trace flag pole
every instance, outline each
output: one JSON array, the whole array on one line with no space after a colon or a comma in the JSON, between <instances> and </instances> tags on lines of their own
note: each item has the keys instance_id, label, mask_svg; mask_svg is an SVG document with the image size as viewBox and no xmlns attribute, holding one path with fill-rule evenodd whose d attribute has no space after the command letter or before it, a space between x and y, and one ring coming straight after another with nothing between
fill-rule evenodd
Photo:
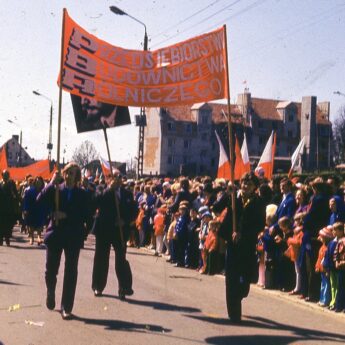
<instances>
[{"instance_id":1,"label":"flag pole","mask_svg":"<svg viewBox=\"0 0 345 345\"><path fill-rule=\"evenodd\" d=\"M226 77L227 99L227 108L228 112L227 119L228 134L229 140L229 148L230 170L231 192L232 219L232 233L237 233L236 207L236 198L235 194L234 175L234 149L232 133L231 109L230 100L230 91L229 72L228 55L227 40L227 36L226 25L224 25L224 36L225 50L226 72Z\"/></svg>"},{"instance_id":2,"label":"flag pole","mask_svg":"<svg viewBox=\"0 0 345 345\"><path fill-rule=\"evenodd\" d=\"M123 248L125 248L124 235L123 231L122 222L119 205L118 198L116 194L116 191L114 191L115 201L115 206L118 217L118 221L120 232L120 237ZM110 152L108 140L108 138L105 125L103 127L104 137L105 139L107 151L108 158L111 176L113 179L114 177L114 173L112 168Z\"/></svg>"},{"instance_id":3,"label":"flag pole","mask_svg":"<svg viewBox=\"0 0 345 345\"><path fill-rule=\"evenodd\" d=\"M58 122L57 145L57 168L58 174L59 176L61 172L60 165L60 157L61 135L61 131L62 97L62 77L64 62L64 48L65 24L66 8L64 8L63 11L62 25L61 44L60 67L60 79L59 92L58 115ZM57 213L59 210L59 188L56 188L55 195L55 207ZM58 225L59 221L60 220L56 219L55 220L56 225Z\"/></svg>"}]
</instances>

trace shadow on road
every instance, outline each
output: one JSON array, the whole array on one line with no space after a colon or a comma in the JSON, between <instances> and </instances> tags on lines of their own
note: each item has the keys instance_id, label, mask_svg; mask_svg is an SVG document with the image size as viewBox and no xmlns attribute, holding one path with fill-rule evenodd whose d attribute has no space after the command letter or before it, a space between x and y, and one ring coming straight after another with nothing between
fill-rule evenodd
<instances>
[{"instance_id":1,"label":"shadow on road","mask_svg":"<svg viewBox=\"0 0 345 345\"><path fill-rule=\"evenodd\" d=\"M124 301L130 304L146 307L150 307L154 309L168 311L175 311L179 312L192 313L201 312L201 310L197 308L181 306L170 304L160 302L150 301L146 301L131 299L127 299ZM107 294L103 294L103 298L104 297L119 299L119 297L114 295Z\"/></svg>"},{"instance_id":2,"label":"shadow on road","mask_svg":"<svg viewBox=\"0 0 345 345\"><path fill-rule=\"evenodd\" d=\"M8 281L2 280L0 278L0 284L10 285L19 286L23 286L23 284L16 283Z\"/></svg>"},{"instance_id":3,"label":"shadow on road","mask_svg":"<svg viewBox=\"0 0 345 345\"><path fill-rule=\"evenodd\" d=\"M345 335L323 331L316 330L289 325L283 324L275 321L260 317L252 317L248 316L239 324L233 325L235 327L250 327L254 328L267 329L269 333L271 329L283 331L292 333L293 334L284 336L280 335L245 335L241 336L237 335L231 336L232 335L206 338L205 340L207 344L213 344L218 345L225 344L248 345L282 345L289 344L301 341L313 341L339 343L345 343ZM189 315L185 315L185 316L202 321L222 325L228 324L231 325L230 321L228 319L220 318L214 318L205 316Z\"/></svg>"},{"instance_id":4,"label":"shadow on road","mask_svg":"<svg viewBox=\"0 0 345 345\"><path fill-rule=\"evenodd\" d=\"M150 301L145 301L129 299L125 300L130 304L132 304L146 307L150 307L154 309L168 311L172 311L190 313L201 312L201 310L197 308L191 307L181 306L170 304L160 302Z\"/></svg>"},{"instance_id":5,"label":"shadow on road","mask_svg":"<svg viewBox=\"0 0 345 345\"><path fill-rule=\"evenodd\" d=\"M13 244L13 242L11 242L11 244L9 248L19 249L26 250L44 250L46 249L45 245L42 245L38 246L37 244L33 245L22 246L20 245Z\"/></svg>"},{"instance_id":6,"label":"shadow on road","mask_svg":"<svg viewBox=\"0 0 345 345\"><path fill-rule=\"evenodd\" d=\"M98 319L92 319L80 317L74 315L73 320L81 321L87 324L102 326L107 330L121 330L131 332L138 332L142 333L153 332L166 333L171 332L171 329L167 329L162 327L163 326L148 324L144 324L124 321L120 320Z\"/></svg>"}]
</instances>

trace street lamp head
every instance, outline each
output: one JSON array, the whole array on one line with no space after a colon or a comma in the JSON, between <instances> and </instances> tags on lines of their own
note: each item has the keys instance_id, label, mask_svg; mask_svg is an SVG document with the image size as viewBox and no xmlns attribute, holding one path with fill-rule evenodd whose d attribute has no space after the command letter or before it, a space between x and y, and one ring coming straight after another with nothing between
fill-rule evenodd
<instances>
[{"instance_id":1,"label":"street lamp head","mask_svg":"<svg viewBox=\"0 0 345 345\"><path fill-rule=\"evenodd\" d=\"M41 95L38 91L34 90L33 91L32 90L33 94L40 96Z\"/></svg>"},{"instance_id":2,"label":"street lamp head","mask_svg":"<svg viewBox=\"0 0 345 345\"><path fill-rule=\"evenodd\" d=\"M128 14L119 8L115 6L111 6L109 7L112 12L118 15L126 15Z\"/></svg>"}]
</instances>

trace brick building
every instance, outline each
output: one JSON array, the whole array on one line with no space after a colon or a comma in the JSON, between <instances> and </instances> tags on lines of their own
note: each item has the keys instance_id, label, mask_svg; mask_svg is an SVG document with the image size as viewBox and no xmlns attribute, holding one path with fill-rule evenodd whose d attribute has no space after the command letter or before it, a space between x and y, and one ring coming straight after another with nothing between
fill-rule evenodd
<instances>
[{"instance_id":1,"label":"brick building","mask_svg":"<svg viewBox=\"0 0 345 345\"><path fill-rule=\"evenodd\" d=\"M303 97L301 102L284 101L267 99L253 98L249 92L238 95L236 104L231 105L231 115L233 123L233 130L242 145L244 133L246 133L248 148L251 164L255 167L261 155L272 130L277 132L277 144L275 166L275 171L287 172L290 165L290 158L303 135L306 141L303 163L304 170L326 169L332 163L331 144L331 124L329 120L330 102L317 103L316 96ZM227 112L227 105L219 103L199 103L192 106L147 109L147 127L145 127L144 174L173 175L185 174L192 175L215 175L218 167L219 149L214 132L215 130L219 133L225 147L228 147L227 122L221 111Z\"/></svg>"}]
</instances>

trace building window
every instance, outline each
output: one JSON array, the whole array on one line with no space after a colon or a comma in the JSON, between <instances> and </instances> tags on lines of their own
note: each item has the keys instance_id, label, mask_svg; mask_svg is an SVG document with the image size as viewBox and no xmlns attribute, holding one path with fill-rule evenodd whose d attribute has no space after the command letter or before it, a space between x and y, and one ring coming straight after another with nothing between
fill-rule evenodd
<instances>
[{"instance_id":1,"label":"building window","mask_svg":"<svg viewBox=\"0 0 345 345\"><path fill-rule=\"evenodd\" d=\"M293 114L289 114L288 116L288 120L289 122L293 122L294 121L294 117Z\"/></svg>"},{"instance_id":2,"label":"building window","mask_svg":"<svg viewBox=\"0 0 345 345\"><path fill-rule=\"evenodd\" d=\"M168 141L168 147L170 147L170 148L174 146L175 144L175 139L169 138Z\"/></svg>"},{"instance_id":3,"label":"building window","mask_svg":"<svg viewBox=\"0 0 345 345\"><path fill-rule=\"evenodd\" d=\"M174 123L170 122L168 122L167 125L168 131L174 131L175 127L174 129Z\"/></svg>"},{"instance_id":4,"label":"building window","mask_svg":"<svg viewBox=\"0 0 345 345\"><path fill-rule=\"evenodd\" d=\"M207 115L203 115L202 118L202 123L203 125L207 125L208 123L208 116Z\"/></svg>"},{"instance_id":5,"label":"building window","mask_svg":"<svg viewBox=\"0 0 345 345\"><path fill-rule=\"evenodd\" d=\"M293 134L292 130L289 130L288 133L288 138L292 138L293 136Z\"/></svg>"},{"instance_id":6,"label":"building window","mask_svg":"<svg viewBox=\"0 0 345 345\"><path fill-rule=\"evenodd\" d=\"M190 148L191 144L190 140L184 140L184 148L186 149Z\"/></svg>"},{"instance_id":7,"label":"building window","mask_svg":"<svg viewBox=\"0 0 345 345\"><path fill-rule=\"evenodd\" d=\"M187 133L191 133L192 131L192 125L190 124L186 124L185 127L185 132Z\"/></svg>"},{"instance_id":8,"label":"building window","mask_svg":"<svg viewBox=\"0 0 345 345\"><path fill-rule=\"evenodd\" d=\"M175 159L173 155L168 155L168 164L171 165L175 163Z\"/></svg>"}]
</instances>

